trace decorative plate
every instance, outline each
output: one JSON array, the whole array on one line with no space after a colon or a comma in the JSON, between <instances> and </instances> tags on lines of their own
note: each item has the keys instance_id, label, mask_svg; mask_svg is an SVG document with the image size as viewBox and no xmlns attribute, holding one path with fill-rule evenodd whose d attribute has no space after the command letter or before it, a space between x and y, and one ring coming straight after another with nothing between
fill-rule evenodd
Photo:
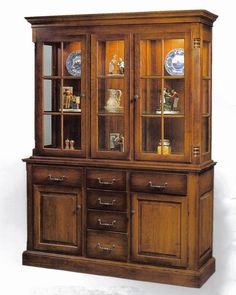
<instances>
[{"instance_id":1,"label":"decorative plate","mask_svg":"<svg viewBox=\"0 0 236 295\"><path fill-rule=\"evenodd\" d=\"M68 56L66 62L66 66L68 73L72 75L73 76L81 76L81 51L72 51Z\"/></svg>"},{"instance_id":2,"label":"decorative plate","mask_svg":"<svg viewBox=\"0 0 236 295\"><path fill-rule=\"evenodd\" d=\"M184 75L184 49L182 48L175 48L168 53L165 59L165 68L167 72L171 75Z\"/></svg>"}]
</instances>

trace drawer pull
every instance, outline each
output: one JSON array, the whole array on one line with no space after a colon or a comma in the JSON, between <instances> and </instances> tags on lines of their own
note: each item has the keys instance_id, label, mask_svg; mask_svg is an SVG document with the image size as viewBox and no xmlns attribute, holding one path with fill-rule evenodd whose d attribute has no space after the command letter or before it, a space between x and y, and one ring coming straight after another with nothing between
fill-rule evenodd
<instances>
[{"instance_id":1,"label":"drawer pull","mask_svg":"<svg viewBox=\"0 0 236 295\"><path fill-rule=\"evenodd\" d=\"M97 248L103 251L110 252L112 252L115 247L115 246L113 243L110 249L110 247L105 247L103 246L99 243L97 243Z\"/></svg>"},{"instance_id":2,"label":"drawer pull","mask_svg":"<svg viewBox=\"0 0 236 295\"><path fill-rule=\"evenodd\" d=\"M114 184L117 180L114 178L110 181L103 181L100 177L98 178L97 179L99 184L102 185L110 185Z\"/></svg>"},{"instance_id":3,"label":"drawer pull","mask_svg":"<svg viewBox=\"0 0 236 295\"><path fill-rule=\"evenodd\" d=\"M149 181L148 183L150 187L155 189L164 190L168 185L167 181L166 183L163 184L165 185L156 185L151 182L153 181Z\"/></svg>"},{"instance_id":4,"label":"drawer pull","mask_svg":"<svg viewBox=\"0 0 236 295\"><path fill-rule=\"evenodd\" d=\"M62 182L66 180L66 177L64 176L55 177L50 174L49 173L48 178L49 180L55 182Z\"/></svg>"},{"instance_id":5,"label":"drawer pull","mask_svg":"<svg viewBox=\"0 0 236 295\"><path fill-rule=\"evenodd\" d=\"M116 200L114 199L113 198L112 202L103 202L101 198L98 198L99 205L112 206L114 206L114 203L116 203Z\"/></svg>"},{"instance_id":6,"label":"drawer pull","mask_svg":"<svg viewBox=\"0 0 236 295\"><path fill-rule=\"evenodd\" d=\"M113 220L111 223L103 222L102 221L99 217L99 219L97 219L98 224L102 226L112 227L114 224L115 226L116 220Z\"/></svg>"}]
</instances>

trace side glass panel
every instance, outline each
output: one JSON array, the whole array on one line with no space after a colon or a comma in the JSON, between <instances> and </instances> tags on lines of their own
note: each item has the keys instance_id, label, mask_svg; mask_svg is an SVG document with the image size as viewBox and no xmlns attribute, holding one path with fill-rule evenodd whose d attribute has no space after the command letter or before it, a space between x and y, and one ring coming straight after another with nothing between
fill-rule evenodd
<instances>
[{"instance_id":1,"label":"side glass panel","mask_svg":"<svg viewBox=\"0 0 236 295\"><path fill-rule=\"evenodd\" d=\"M57 76L61 74L61 43L45 43L43 46L43 76Z\"/></svg>"},{"instance_id":2,"label":"side glass panel","mask_svg":"<svg viewBox=\"0 0 236 295\"><path fill-rule=\"evenodd\" d=\"M82 41L72 42L48 43L43 44L43 65L42 85L43 107L43 148L60 149L68 152L77 151L81 151L83 148L82 143L85 132L85 128L82 127L85 120L85 100L80 99L85 97L85 85L83 77L84 70L83 43Z\"/></svg>"},{"instance_id":3,"label":"side glass panel","mask_svg":"<svg viewBox=\"0 0 236 295\"><path fill-rule=\"evenodd\" d=\"M211 43L208 41L203 40L202 53L202 90L202 123L202 153L205 154L210 152L210 132L211 128L210 124L211 108L210 104L211 92Z\"/></svg>"},{"instance_id":4,"label":"side glass panel","mask_svg":"<svg viewBox=\"0 0 236 295\"><path fill-rule=\"evenodd\" d=\"M136 134L139 132L141 136L136 136L141 138L141 146L139 142L137 145L142 147L141 150L145 159L154 159L161 156L183 156L185 152L185 85L184 62L184 47L185 49L184 39L154 39L141 39L139 42L139 62L140 70L137 76L139 88L140 103L140 114L142 118L137 124L141 123L141 131L137 127Z\"/></svg>"},{"instance_id":5,"label":"side glass panel","mask_svg":"<svg viewBox=\"0 0 236 295\"><path fill-rule=\"evenodd\" d=\"M57 149L61 148L61 117L58 115L44 115L43 119L43 126L44 136L43 141L44 139L44 145L43 143L44 148L52 148Z\"/></svg>"}]
</instances>

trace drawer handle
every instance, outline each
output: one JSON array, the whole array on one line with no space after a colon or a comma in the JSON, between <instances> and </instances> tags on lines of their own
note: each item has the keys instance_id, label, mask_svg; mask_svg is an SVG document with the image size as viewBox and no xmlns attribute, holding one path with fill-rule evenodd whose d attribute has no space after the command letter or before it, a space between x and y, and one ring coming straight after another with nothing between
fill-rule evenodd
<instances>
[{"instance_id":1,"label":"drawer handle","mask_svg":"<svg viewBox=\"0 0 236 295\"><path fill-rule=\"evenodd\" d=\"M99 243L97 243L97 248L103 251L110 252L112 252L114 250L115 246L113 243L111 247L105 247L103 246Z\"/></svg>"},{"instance_id":2,"label":"drawer handle","mask_svg":"<svg viewBox=\"0 0 236 295\"><path fill-rule=\"evenodd\" d=\"M66 180L66 177L65 176L61 176L57 177L53 176L50 174L49 173L48 178L50 181L58 182L62 182Z\"/></svg>"},{"instance_id":3,"label":"drawer handle","mask_svg":"<svg viewBox=\"0 0 236 295\"><path fill-rule=\"evenodd\" d=\"M97 179L99 184L102 185L112 185L117 181L114 177L111 181L103 181L100 177L98 178Z\"/></svg>"},{"instance_id":4,"label":"drawer handle","mask_svg":"<svg viewBox=\"0 0 236 295\"><path fill-rule=\"evenodd\" d=\"M101 198L98 198L99 205L112 206L114 206L114 203L116 203L116 200L114 199L113 198L112 202L103 202Z\"/></svg>"},{"instance_id":5,"label":"drawer handle","mask_svg":"<svg viewBox=\"0 0 236 295\"><path fill-rule=\"evenodd\" d=\"M151 182L153 181L149 181L148 183L151 188L153 188L163 190L168 186L168 183L166 182L165 181L164 185L156 185Z\"/></svg>"},{"instance_id":6,"label":"drawer handle","mask_svg":"<svg viewBox=\"0 0 236 295\"><path fill-rule=\"evenodd\" d=\"M102 221L100 218L96 220L98 221L96 222L100 223L98 224L102 226L113 227L115 225L116 221L117 220L113 220L111 223L103 222Z\"/></svg>"}]
</instances>

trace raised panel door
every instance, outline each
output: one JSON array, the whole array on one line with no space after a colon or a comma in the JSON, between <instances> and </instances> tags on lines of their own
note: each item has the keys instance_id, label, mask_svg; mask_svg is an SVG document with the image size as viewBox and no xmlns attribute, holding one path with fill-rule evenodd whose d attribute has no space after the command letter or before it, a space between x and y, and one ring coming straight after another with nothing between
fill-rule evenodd
<instances>
[{"instance_id":1,"label":"raised panel door","mask_svg":"<svg viewBox=\"0 0 236 295\"><path fill-rule=\"evenodd\" d=\"M41 185L34 185L34 237L35 235L34 246L36 250L46 250L50 251L81 254L81 248L81 194L79 189Z\"/></svg>"},{"instance_id":2,"label":"raised panel door","mask_svg":"<svg viewBox=\"0 0 236 295\"><path fill-rule=\"evenodd\" d=\"M132 196L132 210L133 214L132 219L132 259L135 261L153 264L157 264L181 266L186 266L187 260L187 205L186 198L175 196L167 196L151 194L133 193Z\"/></svg>"}]
</instances>

